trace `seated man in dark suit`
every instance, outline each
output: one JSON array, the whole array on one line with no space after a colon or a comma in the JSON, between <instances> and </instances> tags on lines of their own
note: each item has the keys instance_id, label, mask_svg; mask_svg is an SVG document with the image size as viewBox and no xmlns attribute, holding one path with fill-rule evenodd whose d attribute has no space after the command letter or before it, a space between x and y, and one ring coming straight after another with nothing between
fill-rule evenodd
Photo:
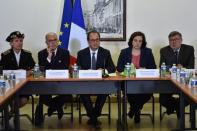
<instances>
[{"instance_id":1,"label":"seated man in dark suit","mask_svg":"<svg viewBox=\"0 0 197 131\"><path fill-rule=\"evenodd\" d=\"M96 31L92 31L87 34L88 45L90 46L78 52L77 61L78 67L79 65L81 69L86 70L90 69L97 70L101 70L105 69L110 73L116 72L115 71L115 67L111 57L111 55L109 51L101 47L100 46L100 34ZM97 99L95 105L95 107L93 107L93 104L90 98L90 95L81 95L81 99L84 105L87 112L87 114L90 119L88 120L88 124L91 125L98 127L100 124L97 119L101 114L103 106L105 102L107 95L103 95L99 94L98 96L97 94Z\"/></svg>"},{"instance_id":2,"label":"seated man in dark suit","mask_svg":"<svg viewBox=\"0 0 197 131\"><path fill-rule=\"evenodd\" d=\"M69 56L69 51L58 47L58 38L56 34L54 33L49 33L47 34L46 35L46 40L47 48L42 50L38 53L38 61L39 65L44 67L46 71L46 69L67 69L69 68L69 64L70 58L69 60L70 54ZM36 109L36 118L35 123L36 125L40 125L41 124L43 120L42 108L42 104L44 104L48 106L48 116L51 116L54 111L57 111L58 113L58 119L61 119L63 115L63 106L65 102L69 102L72 98L72 95L58 95L54 97L51 96L53 95L41 95L39 99L39 103Z\"/></svg>"},{"instance_id":3,"label":"seated man in dark suit","mask_svg":"<svg viewBox=\"0 0 197 131\"><path fill-rule=\"evenodd\" d=\"M169 39L169 45L165 47L163 47L160 51L160 67L164 61L168 68L172 67L173 64L175 64L179 67L185 67L183 68L193 69L194 67L194 49L192 46L188 45L182 44L182 37L181 33L176 31L172 31L169 35L168 37ZM174 94L160 94L160 102L162 106L166 107L167 111L167 114L172 114L175 110L177 114L178 119L180 115L179 110L179 99L175 98L172 95ZM185 105L188 105L188 103L186 102L187 104Z\"/></svg>"},{"instance_id":4,"label":"seated man in dark suit","mask_svg":"<svg viewBox=\"0 0 197 131\"><path fill-rule=\"evenodd\" d=\"M22 69L27 70L27 75L30 75L31 73L31 69L34 67L35 63L32 57L32 56L31 52L26 50L22 49L23 48L23 44L24 34L22 34L18 31L14 31L7 37L6 41L10 43L11 49L9 49L1 54L1 65L4 70L15 70ZM25 105L28 101L29 97L28 95L21 95L20 97L20 101L19 106L21 107ZM13 106L12 109L13 111Z\"/></svg>"}]
</instances>

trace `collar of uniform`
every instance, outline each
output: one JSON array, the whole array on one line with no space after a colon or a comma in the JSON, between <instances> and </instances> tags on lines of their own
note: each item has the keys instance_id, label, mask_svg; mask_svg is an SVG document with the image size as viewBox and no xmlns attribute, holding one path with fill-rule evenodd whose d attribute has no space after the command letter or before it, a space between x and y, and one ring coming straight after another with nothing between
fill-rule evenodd
<instances>
[{"instance_id":1,"label":"collar of uniform","mask_svg":"<svg viewBox=\"0 0 197 131\"><path fill-rule=\"evenodd\" d=\"M91 54L95 53L95 56L98 52L98 49L97 49L94 51L90 48L89 47L90 53Z\"/></svg>"},{"instance_id":2,"label":"collar of uniform","mask_svg":"<svg viewBox=\"0 0 197 131\"><path fill-rule=\"evenodd\" d=\"M13 51L15 55L16 56L20 56L21 52L21 50L18 52L20 53L18 53L13 50Z\"/></svg>"}]
</instances>

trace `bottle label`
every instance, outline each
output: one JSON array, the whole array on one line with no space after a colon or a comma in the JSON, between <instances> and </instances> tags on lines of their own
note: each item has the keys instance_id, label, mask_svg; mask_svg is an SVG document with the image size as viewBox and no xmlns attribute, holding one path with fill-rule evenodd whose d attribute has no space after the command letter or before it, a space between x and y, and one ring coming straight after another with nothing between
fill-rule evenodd
<instances>
[{"instance_id":1,"label":"bottle label","mask_svg":"<svg viewBox=\"0 0 197 131\"><path fill-rule=\"evenodd\" d=\"M186 72L180 72L180 77L182 78L186 78Z\"/></svg>"},{"instance_id":2,"label":"bottle label","mask_svg":"<svg viewBox=\"0 0 197 131\"><path fill-rule=\"evenodd\" d=\"M197 80L196 79L192 79L191 82L191 87L197 87Z\"/></svg>"},{"instance_id":3,"label":"bottle label","mask_svg":"<svg viewBox=\"0 0 197 131\"><path fill-rule=\"evenodd\" d=\"M5 87L6 85L6 84L5 80L0 80L0 87Z\"/></svg>"}]
</instances>

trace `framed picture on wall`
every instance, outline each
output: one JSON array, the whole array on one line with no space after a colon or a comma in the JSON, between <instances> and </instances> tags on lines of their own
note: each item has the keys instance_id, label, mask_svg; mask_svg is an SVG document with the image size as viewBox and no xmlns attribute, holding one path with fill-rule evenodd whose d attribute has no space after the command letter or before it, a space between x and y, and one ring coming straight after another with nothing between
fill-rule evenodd
<instances>
[{"instance_id":1,"label":"framed picture on wall","mask_svg":"<svg viewBox=\"0 0 197 131\"><path fill-rule=\"evenodd\" d=\"M92 30L96 30L99 32L100 32L102 42L103 41L125 41L126 39L126 0L81 0L83 11L84 19L87 32L88 31Z\"/></svg>"}]
</instances>

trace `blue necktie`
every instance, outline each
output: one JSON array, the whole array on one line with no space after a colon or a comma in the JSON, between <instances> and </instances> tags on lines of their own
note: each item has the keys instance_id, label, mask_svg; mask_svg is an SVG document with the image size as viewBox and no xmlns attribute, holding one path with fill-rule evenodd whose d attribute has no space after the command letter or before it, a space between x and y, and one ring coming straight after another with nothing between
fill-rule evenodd
<instances>
[{"instance_id":1,"label":"blue necktie","mask_svg":"<svg viewBox=\"0 0 197 131\"><path fill-rule=\"evenodd\" d=\"M91 69L96 70L96 63L95 52L92 53L91 66L92 64Z\"/></svg>"}]
</instances>

